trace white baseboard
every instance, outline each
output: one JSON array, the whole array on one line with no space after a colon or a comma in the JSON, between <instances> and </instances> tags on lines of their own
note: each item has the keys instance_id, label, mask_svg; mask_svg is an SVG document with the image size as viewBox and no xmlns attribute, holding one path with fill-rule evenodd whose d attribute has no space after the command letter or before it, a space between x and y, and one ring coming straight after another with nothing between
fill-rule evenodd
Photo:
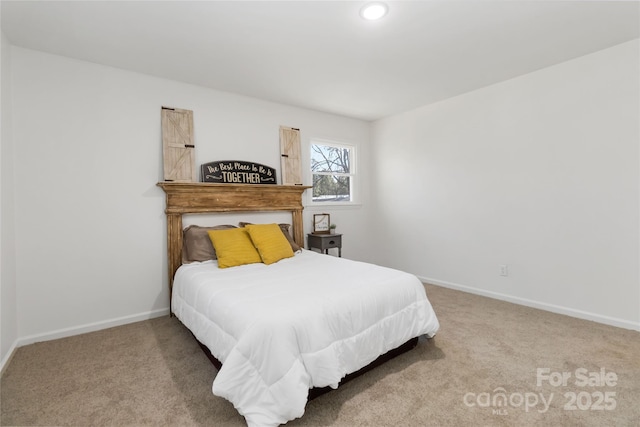
<instances>
[{"instance_id":1,"label":"white baseboard","mask_svg":"<svg viewBox=\"0 0 640 427\"><path fill-rule=\"evenodd\" d=\"M9 363L13 357L18 346L18 342L16 339L12 345L7 353L0 363L0 374L1 376L4 372L5 367L8 366Z\"/></svg>"},{"instance_id":2,"label":"white baseboard","mask_svg":"<svg viewBox=\"0 0 640 427\"><path fill-rule=\"evenodd\" d=\"M57 330L41 334L37 334L19 338L16 347L32 344L38 342L47 341L86 333L137 322L154 318L169 314L169 308L165 308L137 314L108 320L67 328Z\"/></svg>"},{"instance_id":3,"label":"white baseboard","mask_svg":"<svg viewBox=\"0 0 640 427\"><path fill-rule=\"evenodd\" d=\"M584 311L557 305L542 302L486 290L480 289L436 279L417 276L420 280L426 283L474 294L505 301L538 309L596 322L626 329L640 331L640 322L635 322L627 320Z\"/></svg>"}]
</instances>

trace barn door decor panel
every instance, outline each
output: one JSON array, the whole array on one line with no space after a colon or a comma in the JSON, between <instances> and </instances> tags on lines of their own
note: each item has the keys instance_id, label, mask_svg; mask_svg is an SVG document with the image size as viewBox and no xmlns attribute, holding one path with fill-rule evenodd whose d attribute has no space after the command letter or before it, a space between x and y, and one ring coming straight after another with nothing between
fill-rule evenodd
<instances>
[{"instance_id":1,"label":"barn door decor panel","mask_svg":"<svg viewBox=\"0 0 640 427\"><path fill-rule=\"evenodd\" d=\"M300 130L295 128L280 126L280 143L281 153L282 185L302 185L300 135Z\"/></svg>"},{"instance_id":2,"label":"barn door decor panel","mask_svg":"<svg viewBox=\"0 0 640 427\"><path fill-rule=\"evenodd\" d=\"M197 182L193 136L193 111L189 110L162 107L161 111L162 125L163 153L164 181L183 182Z\"/></svg>"}]
</instances>

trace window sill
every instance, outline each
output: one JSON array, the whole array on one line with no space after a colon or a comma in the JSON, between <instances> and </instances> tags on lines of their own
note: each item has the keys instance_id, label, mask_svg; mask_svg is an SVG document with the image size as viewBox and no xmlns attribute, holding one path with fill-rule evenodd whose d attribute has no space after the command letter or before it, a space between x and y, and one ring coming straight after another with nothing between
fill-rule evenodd
<instances>
[{"instance_id":1,"label":"window sill","mask_svg":"<svg viewBox=\"0 0 640 427\"><path fill-rule=\"evenodd\" d=\"M324 202L322 203L309 203L305 205L305 209L317 211L322 211L328 209L334 209L336 208L341 209L358 208L358 209L362 207L362 203L352 202L347 203L343 202Z\"/></svg>"}]
</instances>

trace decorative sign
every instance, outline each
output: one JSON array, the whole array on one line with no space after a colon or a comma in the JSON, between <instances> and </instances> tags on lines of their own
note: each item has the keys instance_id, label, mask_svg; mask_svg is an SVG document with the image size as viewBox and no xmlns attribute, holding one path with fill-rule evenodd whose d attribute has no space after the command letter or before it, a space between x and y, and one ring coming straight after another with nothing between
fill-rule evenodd
<instances>
[{"instance_id":1,"label":"decorative sign","mask_svg":"<svg viewBox=\"0 0 640 427\"><path fill-rule=\"evenodd\" d=\"M330 214L325 213L321 214L313 214L313 234L330 234Z\"/></svg>"},{"instance_id":2,"label":"decorative sign","mask_svg":"<svg viewBox=\"0 0 640 427\"><path fill-rule=\"evenodd\" d=\"M243 161L228 160L206 163L201 165L201 182L218 183L249 184L276 184L276 169L261 164Z\"/></svg>"}]
</instances>

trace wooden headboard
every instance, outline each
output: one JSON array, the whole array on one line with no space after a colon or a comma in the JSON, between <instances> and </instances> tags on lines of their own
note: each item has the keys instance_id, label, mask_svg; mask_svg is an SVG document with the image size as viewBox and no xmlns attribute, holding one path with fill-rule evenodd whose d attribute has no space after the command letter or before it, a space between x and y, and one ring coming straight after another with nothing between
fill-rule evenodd
<instances>
[{"instance_id":1,"label":"wooden headboard","mask_svg":"<svg viewBox=\"0 0 640 427\"><path fill-rule=\"evenodd\" d=\"M292 216L293 239L303 248L304 242L302 211L303 211L302 194L310 186L288 185L258 185L172 182L160 182L156 184L166 192L167 242L167 251L170 293L171 292L175 273L180 266L182 257L183 234L182 215L187 214L230 212L291 211Z\"/></svg>"}]
</instances>

